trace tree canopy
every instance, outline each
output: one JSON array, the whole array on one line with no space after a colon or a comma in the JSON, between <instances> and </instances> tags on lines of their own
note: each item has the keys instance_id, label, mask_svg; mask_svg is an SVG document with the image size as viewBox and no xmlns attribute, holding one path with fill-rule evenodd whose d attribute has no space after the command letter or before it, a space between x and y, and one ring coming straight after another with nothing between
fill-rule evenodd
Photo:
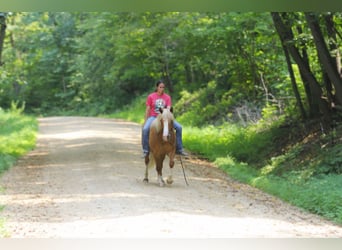
<instances>
[{"instance_id":1,"label":"tree canopy","mask_svg":"<svg viewBox=\"0 0 342 250\"><path fill-rule=\"evenodd\" d=\"M177 114L191 125L217 124L226 121L239 121L245 123L256 121L264 114L284 114L305 119L320 118L328 123L334 115L342 113L342 79L340 50L341 46L341 13L311 13L293 12L287 13L245 12L241 13L157 12L132 13L94 12L24 12L20 13L0 13L0 107L7 108L13 103L25 103L26 111L44 114L65 111L93 115L113 112L121 109L137 98L153 90L155 81L162 78L174 100Z\"/></svg>"}]
</instances>

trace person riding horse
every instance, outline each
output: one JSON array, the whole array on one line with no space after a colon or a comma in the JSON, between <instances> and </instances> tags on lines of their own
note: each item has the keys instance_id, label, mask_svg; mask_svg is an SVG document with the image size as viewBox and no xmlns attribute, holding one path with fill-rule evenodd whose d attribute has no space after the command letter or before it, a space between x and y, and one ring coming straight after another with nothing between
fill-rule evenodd
<instances>
[{"instance_id":1,"label":"person riding horse","mask_svg":"<svg viewBox=\"0 0 342 250\"><path fill-rule=\"evenodd\" d=\"M146 104L145 121L142 130L142 140L143 156L144 158L148 155L150 150L149 147L149 137L150 127L152 123L156 118L160 112L159 111L160 108L164 108L171 109L172 102L171 98L168 94L164 93L165 85L160 79L156 84L156 89L154 93L149 94L146 100ZM174 120L174 124L173 125L176 131L176 153L183 156L187 156L187 153L183 150L182 135L182 126L178 122Z\"/></svg>"}]
</instances>

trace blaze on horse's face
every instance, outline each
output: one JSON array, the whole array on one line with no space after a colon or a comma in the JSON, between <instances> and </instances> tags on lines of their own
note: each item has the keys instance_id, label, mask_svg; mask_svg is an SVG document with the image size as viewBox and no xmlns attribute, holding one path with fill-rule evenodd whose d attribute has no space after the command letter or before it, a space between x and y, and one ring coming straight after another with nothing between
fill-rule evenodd
<instances>
[{"instance_id":1,"label":"blaze on horse's face","mask_svg":"<svg viewBox=\"0 0 342 250\"><path fill-rule=\"evenodd\" d=\"M173 130L173 119L174 119L173 115L169 109L165 108L160 110L161 116L161 120L163 127L163 137L162 135L163 141L167 142L169 137L170 132L169 132L172 128Z\"/></svg>"}]
</instances>

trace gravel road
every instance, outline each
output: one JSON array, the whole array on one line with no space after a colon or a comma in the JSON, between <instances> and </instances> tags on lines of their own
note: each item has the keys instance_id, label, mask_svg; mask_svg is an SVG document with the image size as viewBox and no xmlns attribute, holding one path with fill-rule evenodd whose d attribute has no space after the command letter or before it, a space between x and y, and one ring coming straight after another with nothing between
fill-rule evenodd
<instances>
[{"instance_id":1,"label":"gravel road","mask_svg":"<svg viewBox=\"0 0 342 250\"><path fill-rule=\"evenodd\" d=\"M150 184L143 183L144 167L140 144L141 125L114 119L75 117L50 117L39 119L39 131L37 147L18 161L16 165L0 177L0 204L5 207L0 213L5 225L5 237L18 238L233 238L308 238L329 237L338 238L342 237L342 227L333 224L319 217L302 211L258 190L230 179L226 174L208 163L199 160L191 156L183 160L189 186L185 185L180 159L175 160L174 183L165 187L159 187L155 170L150 170ZM165 177L168 172L166 163L164 167Z\"/></svg>"}]
</instances>

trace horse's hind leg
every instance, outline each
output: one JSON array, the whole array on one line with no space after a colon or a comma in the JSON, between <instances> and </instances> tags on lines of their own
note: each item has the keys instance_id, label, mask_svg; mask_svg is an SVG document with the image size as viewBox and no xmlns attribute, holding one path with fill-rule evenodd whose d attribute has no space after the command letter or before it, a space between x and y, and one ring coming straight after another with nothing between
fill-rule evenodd
<instances>
[{"instance_id":1,"label":"horse's hind leg","mask_svg":"<svg viewBox=\"0 0 342 250\"><path fill-rule=\"evenodd\" d=\"M149 182L148 175L148 166L146 166L145 172L145 176L143 180L144 183L148 183Z\"/></svg>"},{"instance_id":2,"label":"horse's hind leg","mask_svg":"<svg viewBox=\"0 0 342 250\"><path fill-rule=\"evenodd\" d=\"M165 157L165 156L158 159L156 159L156 168L158 176L158 180L160 187L164 187L165 185L165 183L163 179L162 174L163 161Z\"/></svg>"},{"instance_id":3,"label":"horse's hind leg","mask_svg":"<svg viewBox=\"0 0 342 250\"><path fill-rule=\"evenodd\" d=\"M145 177L143 181L145 182L143 183L147 183L149 182L148 175L149 161L150 161L149 156L150 155L146 155L145 160Z\"/></svg>"}]
</instances>

